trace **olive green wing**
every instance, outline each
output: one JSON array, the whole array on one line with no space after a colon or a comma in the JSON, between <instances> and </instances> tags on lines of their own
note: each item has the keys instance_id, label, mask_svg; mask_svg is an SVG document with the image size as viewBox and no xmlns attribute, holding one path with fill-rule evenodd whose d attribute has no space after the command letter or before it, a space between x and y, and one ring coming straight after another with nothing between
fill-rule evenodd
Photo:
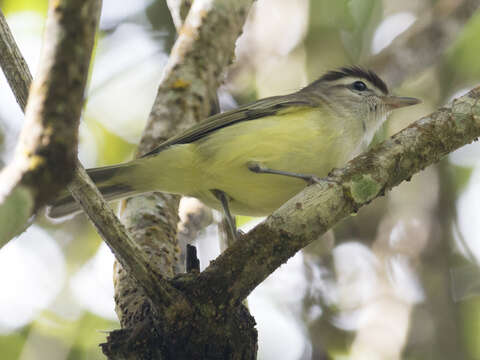
<instances>
[{"instance_id":1,"label":"olive green wing","mask_svg":"<svg viewBox=\"0 0 480 360\"><path fill-rule=\"evenodd\" d=\"M202 138L219 129L244 121L249 121L276 114L282 114L297 110L301 108L318 106L318 102L305 96L305 94L294 93L289 95L265 98L249 104L244 105L236 109L212 116L192 127L188 129L184 132L165 141L156 148L143 156L144 157L153 155L172 145L190 143Z\"/></svg>"}]
</instances>

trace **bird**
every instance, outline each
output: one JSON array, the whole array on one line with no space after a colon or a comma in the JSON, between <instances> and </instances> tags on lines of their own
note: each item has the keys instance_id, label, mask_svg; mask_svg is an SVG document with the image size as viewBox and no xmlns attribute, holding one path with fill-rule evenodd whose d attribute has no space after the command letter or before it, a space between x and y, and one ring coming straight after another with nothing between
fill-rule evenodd
<instances>
[{"instance_id":1,"label":"bird","mask_svg":"<svg viewBox=\"0 0 480 360\"><path fill-rule=\"evenodd\" d=\"M86 171L107 201L111 201L149 192L156 191L195 197L210 207L224 212L232 228L232 215L265 216L270 214L305 187L309 183L327 175L333 168L341 166L366 149L372 140L374 135L392 110L420 103L420 99L391 95L384 81L374 71L356 66L350 66L328 71L315 81L295 92L285 95L268 97L210 117L183 132L161 143L158 147L139 158L122 164L89 169ZM48 217L59 218L82 211L80 206L66 190L46 208Z\"/></svg>"}]
</instances>

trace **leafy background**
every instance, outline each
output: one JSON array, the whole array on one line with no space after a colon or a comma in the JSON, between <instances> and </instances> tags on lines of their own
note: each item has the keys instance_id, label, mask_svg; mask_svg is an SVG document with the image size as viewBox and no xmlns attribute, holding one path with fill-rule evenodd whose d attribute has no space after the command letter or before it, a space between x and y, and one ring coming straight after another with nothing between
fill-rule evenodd
<instances>
[{"instance_id":1,"label":"leafy background","mask_svg":"<svg viewBox=\"0 0 480 360\"><path fill-rule=\"evenodd\" d=\"M248 302L259 329L259 359L480 359L480 303L478 215L480 211L480 149L478 144L472 144L452 154L438 165L428 168L340 225L290 260L253 292ZM2 359L103 359L98 343L103 342L108 331L119 327L114 311L112 279L113 257L84 216L80 215L70 220L53 224L42 216L23 234L0 250L0 352ZM222 107L226 109L262 97L290 92L304 86L327 70L347 64L365 63L418 19L433 16L435 7L457 5L455 0L420 1L368 0L258 0L250 14L244 33L237 43L236 60L230 68L220 91ZM79 157L86 167L117 163L130 159L141 134L176 33L165 1L130 1L104 0L103 10L80 133ZM422 98L424 104L396 112L383 129L383 136L390 135L480 82L480 16L474 13L454 42L432 67L406 80L394 93ZM47 7L47 0L1 0L1 8L33 73L38 61ZM0 161L3 166L11 157L24 118L2 75L0 90ZM220 252L215 225L204 231L197 243L203 267ZM239 222L248 228L254 220L242 217Z\"/></svg>"}]
</instances>

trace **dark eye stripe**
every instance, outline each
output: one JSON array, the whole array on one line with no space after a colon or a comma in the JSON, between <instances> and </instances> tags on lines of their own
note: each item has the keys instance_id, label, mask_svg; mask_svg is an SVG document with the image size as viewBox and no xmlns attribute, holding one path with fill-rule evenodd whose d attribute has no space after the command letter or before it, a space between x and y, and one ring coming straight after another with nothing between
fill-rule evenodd
<instances>
[{"instance_id":1,"label":"dark eye stripe","mask_svg":"<svg viewBox=\"0 0 480 360\"><path fill-rule=\"evenodd\" d=\"M331 71L322 76L319 80L324 81L333 81L344 78L349 77L353 77L357 78L366 79L381 91L385 94L388 94L388 90L387 86L381 78L376 74L373 71L364 69L356 66L351 67L344 67L337 70Z\"/></svg>"}]
</instances>

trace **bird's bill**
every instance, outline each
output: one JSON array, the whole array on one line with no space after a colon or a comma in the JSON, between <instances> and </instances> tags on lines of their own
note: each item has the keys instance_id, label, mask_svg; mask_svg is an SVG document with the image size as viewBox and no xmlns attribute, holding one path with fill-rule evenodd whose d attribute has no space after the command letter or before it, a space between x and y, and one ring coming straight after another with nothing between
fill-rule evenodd
<instances>
[{"instance_id":1,"label":"bird's bill","mask_svg":"<svg viewBox=\"0 0 480 360\"><path fill-rule=\"evenodd\" d=\"M387 95L382 98L382 99L386 105L393 109L414 105L421 103L421 100L416 98L410 97L401 97L397 96Z\"/></svg>"}]
</instances>

